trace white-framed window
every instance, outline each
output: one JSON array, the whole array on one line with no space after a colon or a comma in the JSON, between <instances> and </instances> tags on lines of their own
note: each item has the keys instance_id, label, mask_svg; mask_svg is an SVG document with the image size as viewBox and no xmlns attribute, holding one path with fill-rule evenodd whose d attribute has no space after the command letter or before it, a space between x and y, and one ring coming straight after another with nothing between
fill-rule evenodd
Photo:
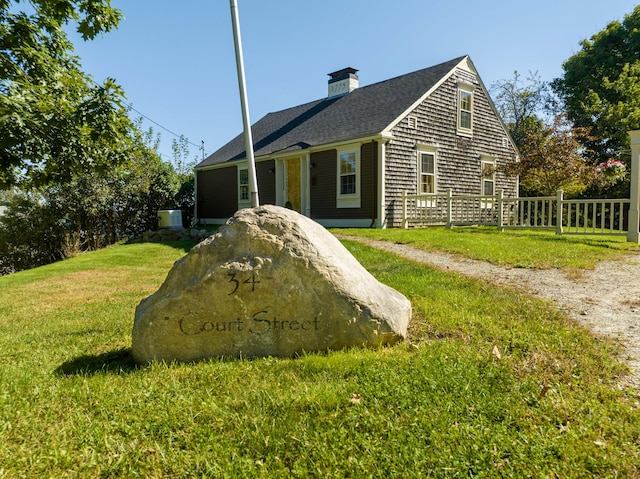
<instances>
[{"instance_id":1,"label":"white-framed window","mask_svg":"<svg viewBox=\"0 0 640 479\"><path fill-rule=\"evenodd\" d=\"M437 148L430 146L421 145L417 147L417 162L418 184L417 193L423 195L435 195L437 192L437 184L436 180L437 170ZM419 202L419 207L436 207L436 199L430 200L421 199Z\"/></svg>"},{"instance_id":2,"label":"white-framed window","mask_svg":"<svg viewBox=\"0 0 640 479\"><path fill-rule=\"evenodd\" d=\"M438 171L437 150L436 146L424 145L417 145L418 155L418 195L435 195L437 192L436 175Z\"/></svg>"},{"instance_id":3,"label":"white-framed window","mask_svg":"<svg viewBox=\"0 0 640 479\"><path fill-rule=\"evenodd\" d=\"M495 158L485 156L481 156L481 195L486 196L495 196L495 170L496 162ZM493 201L485 201L482 206L488 208L493 207Z\"/></svg>"},{"instance_id":4,"label":"white-framed window","mask_svg":"<svg viewBox=\"0 0 640 479\"><path fill-rule=\"evenodd\" d=\"M460 83L458 83L457 114L457 130L459 134L470 136L473 130L473 109L474 99L473 95L474 89L472 86Z\"/></svg>"},{"instance_id":5,"label":"white-framed window","mask_svg":"<svg viewBox=\"0 0 640 479\"><path fill-rule=\"evenodd\" d=\"M238 198L239 208L250 206L251 202L249 188L249 173L247 167L239 167L238 170Z\"/></svg>"},{"instance_id":6,"label":"white-framed window","mask_svg":"<svg viewBox=\"0 0 640 479\"><path fill-rule=\"evenodd\" d=\"M418 151L418 158L419 162L418 166L419 176L419 194L436 194L436 151Z\"/></svg>"},{"instance_id":7,"label":"white-framed window","mask_svg":"<svg viewBox=\"0 0 640 479\"><path fill-rule=\"evenodd\" d=\"M360 193L360 177L361 173L360 162L360 148L350 148L348 149L338 150L337 159L337 208L361 208Z\"/></svg>"}]
</instances>

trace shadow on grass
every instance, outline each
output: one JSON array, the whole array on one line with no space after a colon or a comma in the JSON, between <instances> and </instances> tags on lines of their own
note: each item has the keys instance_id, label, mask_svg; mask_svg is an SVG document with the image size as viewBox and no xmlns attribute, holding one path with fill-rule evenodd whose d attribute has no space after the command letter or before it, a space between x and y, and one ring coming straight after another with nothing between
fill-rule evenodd
<instances>
[{"instance_id":1,"label":"shadow on grass","mask_svg":"<svg viewBox=\"0 0 640 479\"><path fill-rule=\"evenodd\" d=\"M100 373L115 374L125 374L139 369L140 367L133 359L130 348L123 348L97 355L84 355L64 363L57 368L54 373L60 376L87 375L91 375Z\"/></svg>"}]
</instances>

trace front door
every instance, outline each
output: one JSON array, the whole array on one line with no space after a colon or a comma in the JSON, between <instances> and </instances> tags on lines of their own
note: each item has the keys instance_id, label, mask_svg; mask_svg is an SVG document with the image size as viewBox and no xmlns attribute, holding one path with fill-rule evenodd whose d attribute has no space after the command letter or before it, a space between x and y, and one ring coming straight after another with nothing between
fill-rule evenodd
<instances>
[{"instance_id":1,"label":"front door","mask_svg":"<svg viewBox=\"0 0 640 479\"><path fill-rule=\"evenodd\" d=\"M300 213L301 211L301 187L300 164L300 159L298 158L286 160L286 174L285 172L286 180L286 199L285 206L290 208Z\"/></svg>"}]
</instances>

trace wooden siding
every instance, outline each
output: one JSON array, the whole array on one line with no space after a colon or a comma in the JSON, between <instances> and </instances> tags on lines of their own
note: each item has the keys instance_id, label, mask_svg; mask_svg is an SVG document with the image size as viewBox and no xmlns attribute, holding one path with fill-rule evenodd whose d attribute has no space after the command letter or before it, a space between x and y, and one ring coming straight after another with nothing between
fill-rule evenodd
<instances>
[{"instance_id":1,"label":"wooden siding","mask_svg":"<svg viewBox=\"0 0 640 479\"><path fill-rule=\"evenodd\" d=\"M319 152L311 153L310 160L313 166L310 171L310 192L311 218L332 218L331 212L335 210L337 190L336 178L337 172L337 150L333 149Z\"/></svg>"},{"instance_id":2,"label":"wooden siding","mask_svg":"<svg viewBox=\"0 0 640 479\"><path fill-rule=\"evenodd\" d=\"M275 162L274 160L268 160L266 161L261 161L256 163L256 173L258 185L258 189L260 204L276 204L276 185Z\"/></svg>"},{"instance_id":3,"label":"wooden siding","mask_svg":"<svg viewBox=\"0 0 640 479\"><path fill-rule=\"evenodd\" d=\"M377 219L377 207L376 209L378 194L377 182L378 174L378 142L373 141L361 145L361 203L362 217Z\"/></svg>"},{"instance_id":4,"label":"wooden siding","mask_svg":"<svg viewBox=\"0 0 640 479\"><path fill-rule=\"evenodd\" d=\"M197 172L198 178L198 218L227 218L233 215L238 209L238 198L237 173L238 169L236 165L227 167ZM275 160L256 162L256 173L258 184L259 199L261 204L276 204L276 185Z\"/></svg>"},{"instance_id":5,"label":"wooden siding","mask_svg":"<svg viewBox=\"0 0 640 479\"><path fill-rule=\"evenodd\" d=\"M201 171L197 171L198 179L197 193L198 203L198 218L226 218L230 217L238 210L237 166L230 166L230 167Z\"/></svg>"},{"instance_id":6,"label":"wooden siding","mask_svg":"<svg viewBox=\"0 0 640 479\"><path fill-rule=\"evenodd\" d=\"M452 76L402 120L392 131L394 138L387 146L386 169L386 199L385 206L388 226L401 227L402 192L417 193L417 145L428 145L437 148L436 159L436 191L442 193L452 187L454 195L476 195L482 192L481 154L495 157L497 166L516 160L517 153L509 141L500 121L492 108L487 94L474 74L458 69ZM473 97L473 137L457 135L457 81L475 86ZM495 174L495 190L503 189L506 197L517 196L517 178L504 176L501 172ZM417 118L417 128L409 128L408 115Z\"/></svg>"},{"instance_id":7,"label":"wooden siding","mask_svg":"<svg viewBox=\"0 0 640 479\"><path fill-rule=\"evenodd\" d=\"M311 218L318 219L376 219L377 183L377 162L378 146L377 142L367 142L360 147L360 165L361 169L360 184L361 208L336 208L337 190L337 150L334 149L312 153L310 159L314 166L310 171L310 190Z\"/></svg>"}]
</instances>

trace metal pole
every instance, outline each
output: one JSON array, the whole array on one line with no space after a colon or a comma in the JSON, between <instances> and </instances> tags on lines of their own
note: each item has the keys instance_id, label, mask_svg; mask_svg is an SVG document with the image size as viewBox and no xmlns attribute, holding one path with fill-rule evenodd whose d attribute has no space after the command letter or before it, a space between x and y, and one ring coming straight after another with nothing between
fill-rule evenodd
<instances>
[{"instance_id":1,"label":"metal pole","mask_svg":"<svg viewBox=\"0 0 640 479\"><path fill-rule=\"evenodd\" d=\"M259 201L252 136L247 97L246 91L246 87L240 30L237 2L236 0L230 0L230 4L232 20L234 39L238 81L239 85L243 120L244 129L245 147L249 166L248 170L249 176L249 187L252 208L259 206Z\"/></svg>"}]
</instances>

